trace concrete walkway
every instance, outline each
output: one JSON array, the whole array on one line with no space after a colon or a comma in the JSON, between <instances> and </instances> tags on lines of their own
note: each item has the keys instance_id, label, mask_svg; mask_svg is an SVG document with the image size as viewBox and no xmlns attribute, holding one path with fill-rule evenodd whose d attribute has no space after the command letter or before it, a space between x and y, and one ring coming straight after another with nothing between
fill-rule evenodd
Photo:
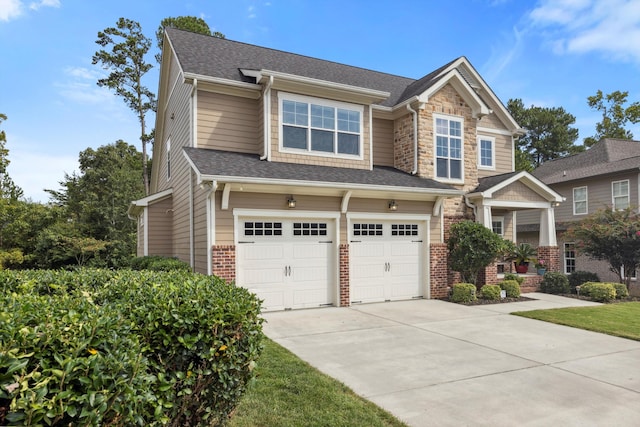
<instances>
[{"instance_id":1,"label":"concrete walkway","mask_svg":"<svg viewBox=\"0 0 640 427\"><path fill-rule=\"evenodd\" d=\"M421 300L361 305L345 308L331 308L265 313L265 331L268 336L322 371L347 385L357 393L389 411L411 426L640 426L640 342L509 315L509 312L572 306L596 305L588 302L533 292L534 301L468 307L436 300Z\"/></svg>"}]
</instances>

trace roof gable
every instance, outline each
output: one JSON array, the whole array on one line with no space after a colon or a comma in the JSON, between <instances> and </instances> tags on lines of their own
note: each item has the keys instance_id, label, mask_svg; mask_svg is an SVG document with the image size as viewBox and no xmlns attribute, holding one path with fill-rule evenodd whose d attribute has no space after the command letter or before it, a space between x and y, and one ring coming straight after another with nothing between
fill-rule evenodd
<instances>
[{"instance_id":1,"label":"roof gable","mask_svg":"<svg viewBox=\"0 0 640 427\"><path fill-rule=\"evenodd\" d=\"M470 198L492 198L500 194L504 193L505 189L515 183L520 183L527 187L544 199L550 202L555 202L559 203L564 201L564 197L550 188L534 176L525 171L518 171L479 179L479 185L466 196Z\"/></svg>"}]
</instances>

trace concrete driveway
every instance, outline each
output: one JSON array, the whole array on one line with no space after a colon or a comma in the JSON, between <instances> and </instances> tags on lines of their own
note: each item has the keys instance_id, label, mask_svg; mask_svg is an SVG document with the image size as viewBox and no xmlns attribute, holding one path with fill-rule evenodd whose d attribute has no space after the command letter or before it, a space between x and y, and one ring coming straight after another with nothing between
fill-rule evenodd
<instances>
[{"instance_id":1,"label":"concrete driveway","mask_svg":"<svg viewBox=\"0 0 640 427\"><path fill-rule=\"evenodd\" d=\"M412 426L640 426L640 342L605 335L509 315L513 311L595 304L572 299L536 293L526 295L539 300L526 302L469 307L435 300L421 300L361 305L345 308L332 308L266 313L265 331L268 336L317 368L347 385L357 393L389 411Z\"/></svg>"}]
</instances>

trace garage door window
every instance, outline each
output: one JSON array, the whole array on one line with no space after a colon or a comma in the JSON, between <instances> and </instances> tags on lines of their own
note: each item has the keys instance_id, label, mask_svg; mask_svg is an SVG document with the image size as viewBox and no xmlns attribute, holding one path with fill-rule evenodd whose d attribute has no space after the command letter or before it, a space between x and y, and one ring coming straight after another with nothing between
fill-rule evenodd
<instances>
[{"instance_id":1,"label":"garage door window","mask_svg":"<svg viewBox=\"0 0 640 427\"><path fill-rule=\"evenodd\" d=\"M358 223L353 225L353 236L382 236L383 234L382 224L372 223Z\"/></svg>"},{"instance_id":2,"label":"garage door window","mask_svg":"<svg viewBox=\"0 0 640 427\"><path fill-rule=\"evenodd\" d=\"M327 236L327 224L325 223L298 222L293 223L293 236Z\"/></svg>"},{"instance_id":3,"label":"garage door window","mask_svg":"<svg viewBox=\"0 0 640 427\"><path fill-rule=\"evenodd\" d=\"M244 222L244 236L282 236L282 222Z\"/></svg>"},{"instance_id":4,"label":"garage door window","mask_svg":"<svg viewBox=\"0 0 640 427\"><path fill-rule=\"evenodd\" d=\"M418 236L418 224L392 224L391 228L391 232L392 236Z\"/></svg>"}]
</instances>

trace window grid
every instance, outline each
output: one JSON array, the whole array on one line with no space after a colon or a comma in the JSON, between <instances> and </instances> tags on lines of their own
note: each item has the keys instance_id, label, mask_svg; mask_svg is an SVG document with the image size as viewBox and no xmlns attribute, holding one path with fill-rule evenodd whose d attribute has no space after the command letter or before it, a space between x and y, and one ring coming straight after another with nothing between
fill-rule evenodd
<instances>
[{"instance_id":1,"label":"window grid","mask_svg":"<svg viewBox=\"0 0 640 427\"><path fill-rule=\"evenodd\" d=\"M436 177L441 178L458 180L462 180L462 122L457 120L440 118L436 118Z\"/></svg>"},{"instance_id":2,"label":"window grid","mask_svg":"<svg viewBox=\"0 0 640 427\"><path fill-rule=\"evenodd\" d=\"M616 181L612 182L612 196L613 206L614 210L618 210L625 209L629 206L629 180L624 180L620 181Z\"/></svg>"},{"instance_id":3,"label":"window grid","mask_svg":"<svg viewBox=\"0 0 640 427\"><path fill-rule=\"evenodd\" d=\"M392 224L391 229L391 236L418 236L418 224Z\"/></svg>"},{"instance_id":4,"label":"window grid","mask_svg":"<svg viewBox=\"0 0 640 427\"><path fill-rule=\"evenodd\" d=\"M327 223L321 223L295 222L293 225L293 236L327 236Z\"/></svg>"},{"instance_id":5,"label":"window grid","mask_svg":"<svg viewBox=\"0 0 640 427\"><path fill-rule=\"evenodd\" d=\"M565 274L570 274L576 271L576 258L575 245L572 243L564 243L564 264Z\"/></svg>"},{"instance_id":6,"label":"window grid","mask_svg":"<svg viewBox=\"0 0 640 427\"><path fill-rule=\"evenodd\" d=\"M244 236L282 236L282 222L244 222Z\"/></svg>"},{"instance_id":7,"label":"window grid","mask_svg":"<svg viewBox=\"0 0 640 427\"><path fill-rule=\"evenodd\" d=\"M357 223L353 225L353 236L383 236L382 224L374 223Z\"/></svg>"},{"instance_id":8,"label":"window grid","mask_svg":"<svg viewBox=\"0 0 640 427\"><path fill-rule=\"evenodd\" d=\"M492 220L492 228L493 232L501 236L504 236L504 224L503 220Z\"/></svg>"},{"instance_id":9,"label":"window grid","mask_svg":"<svg viewBox=\"0 0 640 427\"><path fill-rule=\"evenodd\" d=\"M579 187L573 188L573 215L583 215L588 213L587 194L587 186L582 186L584 187Z\"/></svg>"},{"instance_id":10,"label":"window grid","mask_svg":"<svg viewBox=\"0 0 640 427\"><path fill-rule=\"evenodd\" d=\"M480 137L478 143L479 163L478 167L491 169L495 167L494 162L494 139L487 137Z\"/></svg>"},{"instance_id":11,"label":"window grid","mask_svg":"<svg viewBox=\"0 0 640 427\"><path fill-rule=\"evenodd\" d=\"M361 152L360 144L361 126L361 113L358 111L306 102L286 100L282 101L283 147L288 148L299 149L319 153L352 155L359 156Z\"/></svg>"}]
</instances>

